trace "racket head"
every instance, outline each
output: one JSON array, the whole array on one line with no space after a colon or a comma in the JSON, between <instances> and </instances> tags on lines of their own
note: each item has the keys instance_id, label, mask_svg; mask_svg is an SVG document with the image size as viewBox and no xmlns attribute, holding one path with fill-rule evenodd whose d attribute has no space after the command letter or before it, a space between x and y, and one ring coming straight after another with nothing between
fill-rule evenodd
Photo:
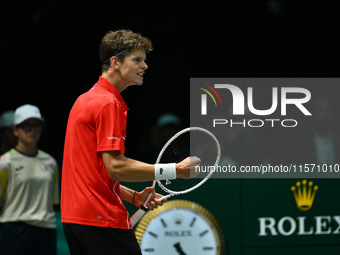
<instances>
[{"instance_id":1,"label":"racket head","mask_svg":"<svg viewBox=\"0 0 340 255\"><path fill-rule=\"evenodd\" d=\"M175 195L188 193L200 186L210 178L213 173L212 169L218 165L220 159L221 151L220 144L214 135L209 131L200 127L189 127L178 132L164 145L157 159L157 163L178 163L188 157L193 156L199 157L201 161L199 169L192 170L200 172L196 177L189 179L161 180L157 181L159 187L166 192L172 195L166 196L169 197Z\"/></svg>"}]
</instances>

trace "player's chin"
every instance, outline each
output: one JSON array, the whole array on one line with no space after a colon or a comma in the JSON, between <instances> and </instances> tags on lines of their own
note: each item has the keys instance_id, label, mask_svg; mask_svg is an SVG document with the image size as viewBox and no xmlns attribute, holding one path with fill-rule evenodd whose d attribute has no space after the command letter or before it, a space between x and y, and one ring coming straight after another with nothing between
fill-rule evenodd
<instances>
[{"instance_id":1,"label":"player's chin","mask_svg":"<svg viewBox=\"0 0 340 255\"><path fill-rule=\"evenodd\" d=\"M134 79L130 81L130 85L135 85L139 86L143 85L143 79L141 78L137 78L139 79Z\"/></svg>"},{"instance_id":2,"label":"player's chin","mask_svg":"<svg viewBox=\"0 0 340 255\"><path fill-rule=\"evenodd\" d=\"M143 80L138 80L140 81L136 81L135 85L139 86L143 85Z\"/></svg>"}]
</instances>

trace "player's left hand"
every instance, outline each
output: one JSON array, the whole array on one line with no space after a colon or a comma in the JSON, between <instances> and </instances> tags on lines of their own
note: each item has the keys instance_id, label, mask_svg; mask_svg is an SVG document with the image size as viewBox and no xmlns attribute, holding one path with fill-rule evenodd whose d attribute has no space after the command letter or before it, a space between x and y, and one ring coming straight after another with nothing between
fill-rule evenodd
<instances>
[{"instance_id":1,"label":"player's left hand","mask_svg":"<svg viewBox=\"0 0 340 255\"><path fill-rule=\"evenodd\" d=\"M151 198L147 205L148 209L151 210L158 208L158 206L162 206L164 201L165 202L168 200L166 199L161 200L163 201L158 200L163 196L161 194L155 193L155 188L153 187L148 187L143 190L144 191L138 192L137 193L135 199L135 203L134 203L137 207L141 207L144 203L145 201L148 197L150 193L152 194Z\"/></svg>"}]
</instances>

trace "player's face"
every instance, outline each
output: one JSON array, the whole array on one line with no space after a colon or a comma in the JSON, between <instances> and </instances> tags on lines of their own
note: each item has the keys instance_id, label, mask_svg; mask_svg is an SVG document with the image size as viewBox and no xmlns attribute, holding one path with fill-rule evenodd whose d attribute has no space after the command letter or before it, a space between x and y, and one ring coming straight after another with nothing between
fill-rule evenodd
<instances>
[{"instance_id":1,"label":"player's face","mask_svg":"<svg viewBox=\"0 0 340 255\"><path fill-rule=\"evenodd\" d=\"M119 69L120 69L121 78L128 84L126 85L142 85L143 83L143 77L145 73L145 71L148 67L146 63L145 64L146 56L144 50L136 50L126 56L124 60L120 65Z\"/></svg>"}]
</instances>

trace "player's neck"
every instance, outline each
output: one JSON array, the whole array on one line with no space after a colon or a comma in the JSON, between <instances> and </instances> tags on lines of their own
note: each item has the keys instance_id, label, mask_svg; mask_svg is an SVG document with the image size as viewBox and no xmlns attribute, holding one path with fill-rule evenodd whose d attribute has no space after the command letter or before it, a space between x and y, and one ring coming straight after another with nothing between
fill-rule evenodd
<instances>
[{"instance_id":1,"label":"player's neck","mask_svg":"<svg viewBox=\"0 0 340 255\"><path fill-rule=\"evenodd\" d=\"M118 91L120 93L127 88L127 85L124 83L122 81L119 76L113 75L109 72L104 72L103 74L102 72L102 77L108 80Z\"/></svg>"}]
</instances>

